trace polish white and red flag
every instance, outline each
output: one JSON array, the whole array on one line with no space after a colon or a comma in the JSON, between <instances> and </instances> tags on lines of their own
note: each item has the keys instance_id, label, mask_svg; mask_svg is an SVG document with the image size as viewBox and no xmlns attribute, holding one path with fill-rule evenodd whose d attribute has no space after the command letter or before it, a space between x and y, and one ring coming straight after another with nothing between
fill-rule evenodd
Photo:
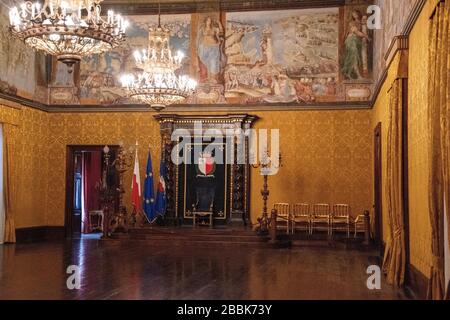
<instances>
[{"instance_id":1,"label":"polish white and red flag","mask_svg":"<svg viewBox=\"0 0 450 320\"><path fill-rule=\"evenodd\" d=\"M138 152L136 148L134 169L132 181L132 203L137 213L141 211L141 187L140 176L139 165Z\"/></svg>"}]
</instances>

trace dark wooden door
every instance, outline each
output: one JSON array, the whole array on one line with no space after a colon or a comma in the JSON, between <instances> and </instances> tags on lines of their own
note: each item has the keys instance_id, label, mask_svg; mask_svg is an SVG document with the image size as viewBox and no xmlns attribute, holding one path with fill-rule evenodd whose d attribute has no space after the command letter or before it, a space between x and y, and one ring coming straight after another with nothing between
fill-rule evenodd
<instances>
[{"instance_id":1,"label":"dark wooden door","mask_svg":"<svg viewBox=\"0 0 450 320\"><path fill-rule=\"evenodd\" d=\"M86 146L78 145L80 146L67 146L66 173L66 197L65 220L65 235L67 238L78 237L81 235L81 221L82 219L81 196L80 192L82 192L81 184L82 170L82 156L83 152L102 151L104 146L100 145L92 146L94 145ZM118 177L114 168L110 167L109 173L113 175L113 177L107 176L109 186L115 186ZM110 146L110 164L113 162L119 146ZM117 211L118 208L118 194L115 203ZM104 166L103 160L101 165ZM106 168L102 167L102 171Z\"/></svg>"},{"instance_id":2,"label":"dark wooden door","mask_svg":"<svg viewBox=\"0 0 450 320\"><path fill-rule=\"evenodd\" d=\"M81 184L82 182L82 153L77 151L74 155L74 171L73 182L74 180L73 187L73 209L72 216L73 214L72 225L72 232L74 236L80 236L81 234L82 207L82 196L81 194L83 189Z\"/></svg>"},{"instance_id":3,"label":"dark wooden door","mask_svg":"<svg viewBox=\"0 0 450 320\"><path fill-rule=\"evenodd\" d=\"M383 241L383 233L382 210L382 125L380 122L376 127L374 131L374 201L375 201L374 205L375 233L374 237L376 244L382 247Z\"/></svg>"}]
</instances>

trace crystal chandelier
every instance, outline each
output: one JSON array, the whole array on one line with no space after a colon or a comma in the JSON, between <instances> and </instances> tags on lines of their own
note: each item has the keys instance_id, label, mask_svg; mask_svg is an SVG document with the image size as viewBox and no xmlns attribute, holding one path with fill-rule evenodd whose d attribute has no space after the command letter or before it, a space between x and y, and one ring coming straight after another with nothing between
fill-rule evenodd
<instances>
[{"instance_id":1,"label":"crystal chandelier","mask_svg":"<svg viewBox=\"0 0 450 320\"><path fill-rule=\"evenodd\" d=\"M125 88L127 96L139 102L150 105L155 110L160 111L168 105L179 103L185 100L189 95L193 94L197 84L195 80L186 75L177 75L176 72L182 65L182 61L184 56L182 52L178 51L176 55L173 55L169 45L170 34L169 30L161 26L159 12L158 19L158 27L149 27L149 41L147 50L135 51L134 56L136 63L136 67L141 70L135 74L126 74L121 77L122 86Z\"/></svg>"},{"instance_id":2,"label":"crystal chandelier","mask_svg":"<svg viewBox=\"0 0 450 320\"><path fill-rule=\"evenodd\" d=\"M12 35L34 48L54 56L69 67L69 72L72 72L72 66L84 56L106 52L121 45L125 40L125 33L128 23L122 17L111 10L107 11L107 17L101 17L100 0L44 0L43 4L39 2L33 3L29 1L23 3L18 7L11 8L9 12L10 28Z\"/></svg>"}]
</instances>

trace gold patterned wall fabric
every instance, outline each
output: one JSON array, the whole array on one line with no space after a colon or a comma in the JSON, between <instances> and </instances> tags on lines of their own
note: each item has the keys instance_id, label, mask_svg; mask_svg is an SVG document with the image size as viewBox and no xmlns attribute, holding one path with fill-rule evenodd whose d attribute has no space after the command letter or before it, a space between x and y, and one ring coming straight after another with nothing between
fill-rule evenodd
<instances>
[{"instance_id":1,"label":"gold patterned wall fabric","mask_svg":"<svg viewBox=\"0 0 450 320\"><path fill-rule=\"evenodd\" d=\"M429 219L428 183L429 171L429 146L427 142L429 137L429 131L427 125L427 116L428 108L427 93L429 73L428 60L428 46L423 44L429 44L429 11L433 1L428 1L410 35L409 64L410 64L408 90L409 103L408 112L409 169L409 214L410 244L410 261L419 271L428 277L431 264L431 227Z\"/></svg>"},{"instance_id":2,"label":"gold patterned wall fabric","mask_svg":"<svg viewBox=\"0 0 450 320\"><path fill-rule=\"evenodd\" d=\"M0 122L13 124L18 128L15 130L15 147L14 162L17 167L17 202L15 217L15 223L17 228L26 227L41 226L46 225L47 202L47 196L46 191L47 187L48 163L48 114L44 112L24 107L17 107L0 104Z\"/></svg>"},{"instance_id":3,"label":"gold patterned wall fabric","mask_svg":"<svg viewBox=\"0 0 450 320\"><path fill-rule=\"evenodd\" d=\"M275 112L263 112L256 114L262 119L257 122L256 128L281 128L281 145L285 166L276 177L271 178L269 182L271 191L270 204L277 202L310 202L349 203L352 207L355 215L371 207L372 184L371 179L371 137L367 129L370 124L370 111L312 111L279 113ZM47 196L48 208L48 225L64 225L65 188L57 187L65 184L65 167L66 145L103 144L117 144L121 141L131 147L137 139L140 146L139 158L141 166L141 176L144 176L147 147L151 143L153 164L158 164L160 157L160 141L159 126L150 113L96 113L84 114L63 113L49 115L49 134L48 145L50 152ZM251 218L254 223L262 210L260 191L263 181L256 170L252 172L251 191ZM131 185L131 171L126 175L125 186ZM128 189L125 203L130 204ZM158 165L153 168L157 173Z\"/></svg>"},{"instance_id":4,"label":"gold patterned wall fabric","mask_svg":"<svg viewBox=\"0 0 450 320\"><path fill-rule=\"evenodd\" d=\"M274 112L260 112L255 114L261 118L256 124L256 128L280 129L281 148L284 164L278 175L269 179L271 193L269 203L271 207L276 202L310 202L347 203L352 206L354 216L372 207L372 185L371 166L372 152L370 124L371 110L336 110L334 111L289 111L284 113ZM160 157L160 140L159 125L153 118L151 113L47 113L25 107L12 111L7 107L1 107L0 118L9 117L20 123L19 145L20 154L17 160L20 174L19 189L19 205L16 221L16 227L44 226L63 226L65 205L66 153L67 145L89 145L118 144L122 142L127 146L133 146L138 141L142 177L144 173L148 147L151 146L153 163L158 164ZM253 170L251 184L251 218L254 223L262 210L260 191L262 184L262 179L257 170ZM131 185L131 170L125 178L125 186ZM130 205L129 192L127 189L126 204ZM158 172L158 165L154 165L154 171Z\"/></svg>"},{"instance_id":5,"label":"gold patterned wall fabric","mask_svg":"<svg viewBox=\"0 0 450 320\"><path fill-rule=\"evenodd\" d=\"M352 208L353 217L372 207L372 179L371 168L372 149L370 129L371 110L361 110L359 111L330 111L280 112L267 112L257 114L262 118L255 123L255 128L280 128L280 147L282 155L283 167L276 176L269 177L269 188L271 193L269 199L269 209L277 202L296 203L328 203L333 204L348 203ZM262 202L260 192L263 180L257 170L253 170L251 182L251 209L253 222L262 211Z\"/></svg>"},{"instance_id":6,"label":"gold patterned wall fabric","mask_svg":"<svg viewBox=\"0 0 450 320\"><path fill-rule=\"evenodd\" d=\"M147 160L148 149L151 145L152 160L154 164L158 164L160 157L160 143L159 124L153 119L152 113L85 113L81 114L71 113L49 114L49 137L48 142L50 153L48 160L50 169L48 177L47 193L48 199L48 214L47 225L60 226L64 225L65 195L65 188L54 186L65 186L66 174L66 145L117 145L123 141L124 147L133 147L138 142L141 177L145 177L145 164ZM127 206L131 207L129 192L130 192L132 169L125 175L125 189L127 193L124 198ZM155 172L158 168L160 166L154 166Z\"/></svg>"},{"instance_id":7,"label":"gold patterned wall fabric","mask_svg":"<svg viewBox=\"0 0 450 320\"><path fill-rule=\"evenodd\" d=\"M450 212L450 196L449 189L450 181L449 177L450 135L449 119L450 95L450 52L449 47L450 35L450 0L446 0L439 3L430 22L429 63L428 110L428 121L430 133L429 138L430 149L429 158L429 170L430 174L428 195L430 209L429 213L432 230L432 244L431 249L433 256L430 273L427 298L441 301L444 297L446 291L445 262L445 248L448 244L445 235L441 231L442 223L446 217L446 212Z\"/></svg>"}]
</instances>

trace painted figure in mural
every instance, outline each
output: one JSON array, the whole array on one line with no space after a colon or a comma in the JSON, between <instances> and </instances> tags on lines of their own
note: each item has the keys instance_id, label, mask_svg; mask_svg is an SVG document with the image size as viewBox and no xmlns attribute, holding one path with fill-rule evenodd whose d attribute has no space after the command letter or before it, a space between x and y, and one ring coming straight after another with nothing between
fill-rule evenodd
<instances>
[{"instance_id":1,"label":"painted figure in mural","mask_svg":"<svg viewBox=\"0 0 450 320\"><path fill-rule=\"evenodd\" d=\"M219 74L220 74L222 67L224 54L222 54L224 42L224 33L220 21L214 20L208 16L200 27L199 30L197 43L199 63L200 75L200 82L217 83Z\"/></svg>"},{"instance_id":2,"label":"painted figure in mural","mask_svg":"<svg viewBox=\"0 0 450 320\"><path fill-rule=\"evenodd\" d=\"M296 95L296 90L291 79L287 75L283 74L276 74L272 77L271 86L271 90L270 94L265 97L264 100L265 102L274 103L290 103L298 100L297 93Z\"/></svg>"},{"instance_id":3,"label":"painted figure in mural","mask_svg":"<svg viewBox=\"0 0 450 320\"><path fill-rule=\"evenodd\" d=\"M74 86L74 74L68 72L68 67L64 64L60 62L57 62L56 67L56 71L55 80L54 84L57 86L69 87Z\"/></svg>"},{"instance_id":4,"label":"painted figure in mural","mask_svg":"<svg viewBox=\"0 0 450 320\"><path fill-rule=\"evenodd\" d=\"M367 78L368 68L368 43L370 39L367 33L367 27L362 25L367 21L367 17L364 17L359 10L352 10L351 20L349 23L348 30L345 41L345 55L342 68L342 73L347 80L357 80Z\"/></svg>"}]
</instances>

